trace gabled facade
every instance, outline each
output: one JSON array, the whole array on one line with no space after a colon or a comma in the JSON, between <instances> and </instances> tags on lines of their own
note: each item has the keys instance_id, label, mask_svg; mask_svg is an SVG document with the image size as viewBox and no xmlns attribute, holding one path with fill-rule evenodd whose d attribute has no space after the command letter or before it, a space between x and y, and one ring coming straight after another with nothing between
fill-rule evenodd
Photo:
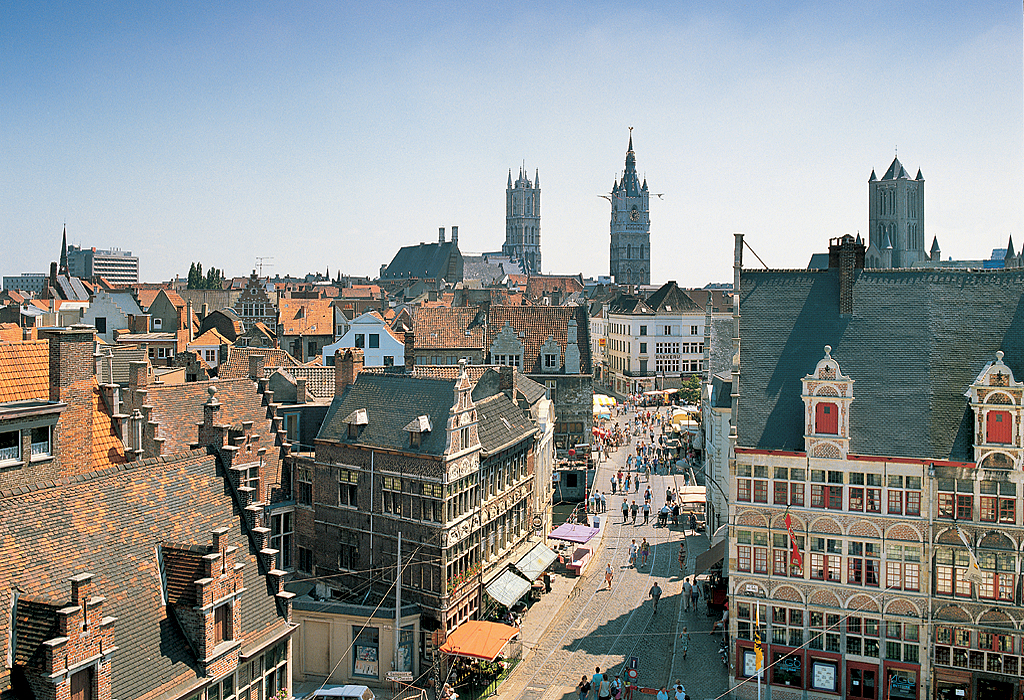
<instances>
[{"instance_id":1,"label":"gabled facade","mask_svg":"<svg viewBox=\"0 0 1024 700\"><path fill-rule=\"evenodd\" d=\"M134 298L129 292L122 292L112 293L101 289L96 295L82 317L82 322L96 328L97 336L106 343L111 344L115 342L115 331L128 329L132 327L132 318L142 316L143 312Z\"/></svg>"},{"instance_id":2,"label":"gabled facade","mask_svg":"<svg viewBox=\"0 0 1024 700\"><path fill-rule=\"evenodd\" d=\"M400 338L378 312L372 311L360 315L352 320L345 334L337 341L323 347L321 353L323 365L333 366L336 351L345 348L358 348L364 351L364 367L377 367L403 365L405 349L404 338Z\"/></svg>"},{"instance_id":3,"label":"gabled facade","mask_svg":"<svg viewBox=\"0 0 1024 700\"><path fill-rule=\"evenodd\" d=\"M278 311L276 303L268 294L263 280L253 271L242 288L240 294L232 307L242 324L242 332L248 331L255 322L261 322L268 327L275 328L278 321Z\"/></svg>"},{"instance_id":4,"label":"gabled facade","mask_svg":"<svg viewBox=\"0 0 1024 700\"><path fill-rule=\"evenodd\" d=\"M730 622L737 679L754 675L754 628L759 620L772 696L985 699L1019 696L1024 662L1020 544L1024 541L1024 475L1020 461L1022 388L1014 377L1024 365L1024 338L1014 313L1024 299L1024 274L1019 270L965 271L870 270L850 236L832 241L829 269L810 271L741 270L738 364L732 373L731 499L729 553ZM744 698L756 693L749 683L736 690ZM970 334L956 319L971 318Z\"/></svg>"}]
</instances>

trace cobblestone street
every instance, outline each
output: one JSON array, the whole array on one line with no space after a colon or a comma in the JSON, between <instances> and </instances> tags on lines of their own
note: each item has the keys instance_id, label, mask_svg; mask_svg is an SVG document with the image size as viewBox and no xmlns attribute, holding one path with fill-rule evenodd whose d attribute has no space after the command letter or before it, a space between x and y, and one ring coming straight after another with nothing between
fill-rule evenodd
<instances>
[{"instance_id":1,"label":"cobblestone street","mask_svg":"<svg viewBox=\"0 0 1024 700\"><path fill-rule=\"evenodd\" d=\"M524 651L525 659L499 689L498 697L534 700L576 698L575 686L582 676L592 677L595 667L626 679L626 665L633 656L638 660L638 686L656 689L680 679L693 700L709 700L720 696L728 689L727 674L718 655L720 636L709 635L714 618L708 616L702 599L696 611L684 611L681 593L684 576L678 566L677 555L684 532L681 527L658 527L654 517L645 525L641 513L636 524L622 522L621 511L622 496L609 494L610 477L624 467L626 455L635 448L635 442L620 448L599 466L595 482L599 491L605 491L608 499L607 523L587 574L575 585L534 647ZM683 475L651 475L654 511L664 503L666 488L683 486ZM708 536L687 531L687 575L692 575L696 556L708 548ZM646 566L629 567L629 544L634 538L639 543L644 536L651 545L651 558ZM648 594L655 580L664 591L656 615ZM688 628L690 643L685 660L679 647L679 634L684 626ZM603 573L609 563L615 575L612 589L607 591ZM646 484L641 480L639 493L630 492L628 498L642 504Z\"/></svg>"}]
</instances>

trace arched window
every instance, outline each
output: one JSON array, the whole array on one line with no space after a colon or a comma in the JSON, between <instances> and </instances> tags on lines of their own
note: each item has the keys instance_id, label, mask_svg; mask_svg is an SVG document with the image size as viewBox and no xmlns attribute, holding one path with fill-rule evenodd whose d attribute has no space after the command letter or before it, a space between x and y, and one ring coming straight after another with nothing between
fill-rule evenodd
<instances>
[{"instance_id":1,"label":"arched window","mask_svg":"<svg viewBox=\"0 0 1024 700\"><path fill-rule=\"evenodd\" d=\"M627 244L626 251L626 258L629 259L631 258L632 250L631 244Z\"/></svg>"},{"instance_id":2,"label":"arched window","mask_svg":"<svg viewBox=\"0 0 1024 700\"><path fill-rule=\"evenodd\" d=\"M827 402L820 402L816 404L815 415L815 433L821 434L838 435L838 408L835 403Z\"/></svg>"},{"instance_id":3,"label":"arched window","mask_svg":"<svg viewBox=\"0 0 1024 700\"><path fill-rule=\"evenodd\" d=\"M645 259L644 254L644 246L640 244L639 249L639 257L641 260ZM642 276L642 272L641 270L641 274Z\"/></svg>"},{"instance_id":4,"label":"arched window","mask_svg":"<svg viewBox=\"0 0 1024 700\"><path fill-rule=\"evenodd\" d=\"M1013 423L1011 414L1007 411L989 411L987 414L986 425L986 442L991 443L1008 444L1012 443L1012 429Z\"/></svg>"}]
</instances>

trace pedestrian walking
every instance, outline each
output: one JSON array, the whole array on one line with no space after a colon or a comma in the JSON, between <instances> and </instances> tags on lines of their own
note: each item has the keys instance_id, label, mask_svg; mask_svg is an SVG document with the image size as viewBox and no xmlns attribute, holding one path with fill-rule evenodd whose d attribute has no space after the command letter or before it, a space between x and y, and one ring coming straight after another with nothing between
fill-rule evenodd
<instances>
[{"instance_id":1,"label":"pedestrian walking","mask_svg":"<svg viewBox=\"0 0 1024 700\"><path fill-rule=\"evenodd\" d=\"M645 501L650 502L652 499L652 495L650 487L648 486L645 491L644 497Z\"/></svg>"},{"instance_id":2,"label":"pedestrian walking","mask_svg":"<svg viewBox=\"0 0 1024 700\"><path fill-rule=\"evenodd\" d=\"M689 640L689 634L686 626L684 626L678 640L678 650L682 652L682 657L685 659L687 655Z\"/></svg>"},{"instance_id":3,"label":"pedestrian walking","mask_svg":"<svg viewBox=\"0 0 1024 700\"><path fill-rule=\"evenodd\" d=\"M635 566L637 554L639 549L635 539L633 539L629 547L629 565Z\"/></svg>"},{"instance_id":4,"label":"pedestrian walking","mask_svg":"<svg viewBox=\"0 0 1024 700\"><path fill-rule=\"evenodd\" d=\"M607 500L604 492L602 492L600 497L601 505L601 512L604 513L607 511Z\"/></svg>"},{"instance_id":5,"label":"pedestrian walking","mask_svg":"<svg viewBox=\"0 0 1024 700\"><path fill-rule=\"evenodd\" d=\"M680 571L684 571L687 557L687 553L685 540L680 543L678 555L678 559Z\"/></svg>"},{"instance_id":6,"label":"pedestrian walking","mask_svg":"<svg viewBox=\"0 0 1024 700\"><path fill-rule=\"evenodd\" d=\"M610 563L606 565L605 580L606 578L607 587L609 590L612 588L613 578L613 572Z\"/></svg>"},{"instance_id":7,"label":"pedestrian walking","mask_svg":"<svg viewBox=\"0 0 1024 700\"><path fill-rule=\"evenodd\" d=\"M648 524L651 511L651 506L649 501L645 501L643 508L644 520L644 524Z\"/></svg>"},{"instance_id":8,"label":"pedestrian walking","mask_svg":"<svg viewBox=\"0 0 1024 700\"><path fill-rule=\"evenodd\" d=\"M645 466L645 474L646 482L650 482L651 472L651 470L649 466Z\"/></svg>"},{"instance_id":9,"label":"pedestrian walking","mask_svg":"<svg viewBox=\"0 0 1024 700\"><path fill-rule=\"evenodd\" d=\"M627 499L623 499L621 508L623 516L623 521L624 525L627 521L629 516L629 505Z\"/></svg>"},{"instance_id":10,"label":"pedestrian walking","mask_svg":"<svg viewBox=\"0 0 1024 700\"><path fill-rule=\"evenodd\" d=\"M642 565L646 565L649 557L650 551L650 546L646 538L643 538L640 547Z\"/></svg>"},{"instance_id":11,"label":"pedestrian walking","mask_svg":"<svg viewBox=\"0 0 1024 700\"><path fill-rule=\"evenodd\" d=\"M612 696L613 700L620 700L622 693L622 683L620 675L617 674L614 681L612 683L611 688Z\"/></svg>"},{"instance_id":12,"label":"pedestrian walking","mask_svg":"<svg viewBox=\"0 0 1024 700\"><path fill-rule=\"evenodd\" d=\"M691 598L693 587L691 583L689 578L685 578L683 585L683 591L685 607L686 612L690 609Z\"/></svg>"},{"instance_id":13,"label":"pedestrian walking","mask_svg":"<svg viewBox=\"0 0 1024 700\"><path fill-rule=\"evenodd\" d=\"M673 498L672 488L669 486L666 490L666 501L668 502L672 502Z\"/></svg>"},{"instance_id":14,"label":"pedestrian walking","mask_svg":"<svg viewBox=\"0 0 1024 700\"><path fill-rule=\"evenodd\" d=\"M681 683L679 679L677 679L675 687L675 700L685 700L686 696L685 689Z\"/></svg>"},{"instance_id":15,"label":"pedestrian walking","mask_svg":"<svg viewBox=\"0 0 1024 700\"><path fill-rule=\"evenodd\" d=\"M599 667L595 667L595 672L591 680L592 684L592 688L596 694L598 691L598 687L600 683L603 679L603 675Z\"/></svg>"},{"instance_id":16,"label":"pedestrian walking","mask_svg":"<svg viewBox=\"0 0 1024 700\"><path fill-rule=\"evenodd\" d=\"M666 687L662 686L658 691L656 696L656 700L669 700L669 695Z\"/></svg>"},{"instance_id":17,"label":"pedestrian walking","mask_svg":"<svg viewBox=\"0 0 1024 700\"><path fill-rule=\"evenodd\" d=\"M698 584L694 578L693 582L691 596L691 600L694 613L697 611L698 600L700 596L700 592Z\"/></svg>"},{"instance_id":18,"label":"pedestrian walking","mask_svg":"<svg viewBox=\"0 0 1024 700\"><path fill-rule=\"evenodd\" d=\"M599 686L598 696L599 700L610 700L611 696L611 684L608 678L607 671L602 675L602 679Z\"/></svg>"},{"instance_id":19,"label":"pedestrian walking","mask_svg":"<svg viewBox=\"0 0 1024 700\"><path fill-rule=\"evenodd\" d=\"M695 533L697 528L697 523L696 519L695 514L691 513L689 515L689 529Z\"/></svg>"},{"instance_id":20,"label":"pedestrian walking","mask_svg":"<svg viewBox=\"0 0 1024 700\"><path fill-rule=\"evenodd\" d=\"M654 613L656 614L658 609L658 605L660 598L662 594L662 590L656 580L649 592L649 596L653 599L653 605Z\"/></svg>"},{"instance_id":21,"label":"pedestrian walking","mask_svg":"<svg viewBox=\"0 0 1024 700\"><path fill-rule=\"evenodd\" d=\"M634 476L634 493L638 493L639 491L639 475Z\"/></svg>"},{"instance_id":22,"label":"pedestrian walking","mask_svg":"<svg viewBox=\"0 0 1024 700\"><path fill-rule=\"evenodd\" d=\"M630 511L632 516L632 523L635 527L639 508L634 498L630 507Z\"/></svg>"},{"instance_id":23,"label":"pedestrian walking","mask_svg":"<svg viewBox=\"0 0 1024 700\"><path fill-rule=\"evenodd\" d=\"M587 677L583 676L577 686L578 696L579 700L588 700L589 693L591 688L591 684Z\"/></svg>"},{"instance_id":24,"label":"pedestrian walking","mask_svg":"<svg viewBox=\"0 0 1024 700\"><path fill-rule=\"evenodd\" d=\"M610 482L611 480L611 491L613 495L616 493L616 480L614 476L612 476Z\"/></svg>"}]
</instances>

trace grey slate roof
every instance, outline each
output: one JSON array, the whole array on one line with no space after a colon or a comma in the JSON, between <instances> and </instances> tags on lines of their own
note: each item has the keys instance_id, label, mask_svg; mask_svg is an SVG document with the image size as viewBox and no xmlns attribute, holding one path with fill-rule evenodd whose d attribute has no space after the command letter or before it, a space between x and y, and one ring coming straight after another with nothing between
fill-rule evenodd
<instances>
[{"instance_id":1,"label":"grey slate roof","mask_svg":"<svg viewBox=\"0 0 1024 700\"><path fill-rule=\"evenodd\" d=\"M402 247L379 278L383 280L390 280L414 278L427 279L448 279L449 261L450 256L460 254L456 245L449 241L444 243L422 243L418 245ZM449 279L450 282L459 281Z\"/></svg>"},{"instance_id":2,"label":"grey slate roof","mask_svg":"<svg viewBox=\"0 0 1024 700\"><path fill-rule=\"evenodd\" d=\"M649 296L646 301L647 305L656 311L675 313L685 311L702 311L703 309L681 290L674 281L669 281Z\"/></svg>"},{"instance_id":3,"label":"grey slate roof","mask_svg":"<svg viewBox=\"0 0 1024 700\"><path fill-rule=\"evenodd\" d=\"M409 435L403 428L419 415L428 415L433 427L432 432L423 434L420 448L416 451L421 454L443 455L447 444L446 428L450 410L455 402L455 380L430 379L399 375L360 373L354 384L347 387L343 395L332 400L317 439L336 441L360 445L410 451ZM361 409L367 410L368 424L362 428L357 438L348 440L348 426L344 421L352 412Z\"/></svg>"},{"instance_id":4,"label":"grey slate roof","mask_svg":"<svg viewBox=\"0 0 1024 700\"><path fill-rule=\"evenodd\" d=\"M498 393L475 403L478 410L478 432L483 451L487 454L493 454L508 446L521 441L536 430L522 409L511 402L505 393Z\"/></svg>"},{"instance_id":5,"label":"grey slate roof","mask_svg":"<svg viewBox=\"0 0 1024 700\"><path fill-rule=\"evenodd\" d=\"M1004 361L1016 374L1024 376L1024 270L865 270L856 272L853 294L853 314L842 318L838 312L838 270L820 271L743 271L741 281L741 371L739 393L739 446L802 452L803 414L801 378L813 371L828 344L843 373L855 380L851 410L851 453L971 462L971 422L964 392L999 349L1005 353Z\"/></svg>"},{"instance_id":6,"label":"grey slate roof","mask_svg":"<svg viewBox=\"0 0 1024 700\"><path fill-rule=\"evenodd\" d=\"M712 373L724 371L731 371L732 365L732 357L733 321L732 317L712 316L710 340L710 369Z\"/></svg>"}]
</instances>

